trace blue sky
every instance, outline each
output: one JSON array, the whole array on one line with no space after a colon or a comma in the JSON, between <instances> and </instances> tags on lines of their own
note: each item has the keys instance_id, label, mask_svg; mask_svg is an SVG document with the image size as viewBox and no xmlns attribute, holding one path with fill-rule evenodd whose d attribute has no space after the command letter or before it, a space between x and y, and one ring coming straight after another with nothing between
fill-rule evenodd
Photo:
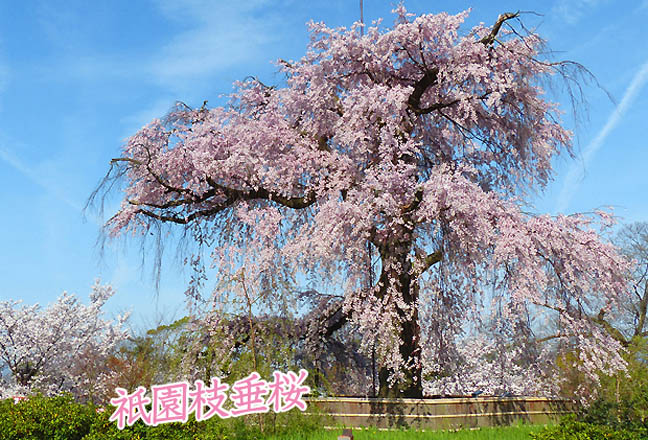
<instances>
[{"instance_id":1,"label":"blue sky","mask_svg":"<svg viewBox=\"0 0 648 440\"><path fill-rule=\"evenodd\" d=\"M185 0L89 2L85 1L30 1L24 2L0 1L0 245L0 300L21 299L28 303L50 303L64 290L78 294L86 301L90 285L97 276L118 290L107 306L110 314L132 309L135 326L153 325L158 318L180 317L187 274L173 257L166 259L158 295L150 276L151 258L142 271L136 242L112 242L102 259L95 245L102 220L91 214L84 219L80 211L90 193L107 170L109 159L117 156L124 139L153 118L163 115L177 99L198 107L205 99L216 105L221 94L230 92L232 82L253 74L269 84L281 81L272 62L279 58L298 59L304 52L308 39L305 23L311 19L335 26L349 26L359 18L359 0L279 0L215 1ZM525 15L526 24L537 27L559 58L575 60L588 68L615 99L614 103L594 84L585 88L588 106L578 127L566 114L566 124L576 131L577 160L557 159L555 181L534 200L538 212L582 212L611 205L623 221L648 221L648 142L644 131L648 120L648 0L620 2L597 0L546 1L501 1L411 0L404 3L414 13L457 12L472 7L469 24L493 22L502 11L535 11L543 16ZM391 23L390 11L396 2L364 0L365 22L381 17ZM117 197L108 206L107 214L115 212Z\"/></svg>"}]
</instances>

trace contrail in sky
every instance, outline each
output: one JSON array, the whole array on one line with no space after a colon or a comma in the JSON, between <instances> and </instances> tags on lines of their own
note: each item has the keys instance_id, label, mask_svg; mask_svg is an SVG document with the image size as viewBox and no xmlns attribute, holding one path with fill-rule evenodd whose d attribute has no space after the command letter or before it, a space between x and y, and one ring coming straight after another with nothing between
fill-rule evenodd
<instances>
[{"instance_id":1,"label":"contrail in sky","mask_svg":"<svg viewBox=\"0 0 648 440\"><path fill-rule=\"evenodd\" d=\"M621 101L611 114L606 123L596 136L586 147L583 152L582 163L573 164L566 177L557 202L556 209L557 212L565 213L570 203L572 198L578 187L586 169L596 152L600 149L608 135L613 130L630 107L637 94L639 94L648 79L648 61L646 61L635 75L626 90Z\"/></svg>"}]
</instances>

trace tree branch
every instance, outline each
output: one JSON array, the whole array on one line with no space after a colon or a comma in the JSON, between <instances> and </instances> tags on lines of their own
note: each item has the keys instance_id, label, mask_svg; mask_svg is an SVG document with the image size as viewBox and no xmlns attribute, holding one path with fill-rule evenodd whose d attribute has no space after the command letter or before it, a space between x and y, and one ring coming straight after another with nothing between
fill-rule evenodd
<instances>
[{"instance_id":1,"label":"tree branch","mask_svg":"<svg viewBox=\"0 0 648 440\"><path fill-rule=\"evenodd\" d=\"M496 22L488 35L484 37L480 40L481 43L487 46L491 45L495 40L503 24L508 20L519 17L519 12L512 13L508 13L500 14Z\"/></svg>"},{"instance_id":2,"label":"tree branch","mask_svg":"<svg viewBox=\"0 0 648 440\"><path fill-rule=\"evenodd\" d=\"M635 327L634 336L640 336L643 332L646 321L646 317L648 309L648 282L644 286L644 290L643 295L638 304L638 321Z\"/></svg>"},{"instance_id":3,"label":"tree branch","mask_svg":"<svg viewBox=\"0 0 648 440\"><path fill-rule=\"evenodd\" d=\"M139 207L137 212L160 221L181 224L187 224L199 217L207 217L218 213L233 205L236 201L267 200L277 203L282 206L294 209L302 209L312 205L316 202L315 191L310 191L304 196L287 197L273 191L269 191L263 188L248 191L228 187L220 184L206 176L206 181L212 188L200 195L196 195L184 188L176 188L164 182L152 171L148 165L138 160L127 158L115 158L110 163L126 162L139 166L144 166L147 170L163 187L172 192L189 194L188 196L163 203L145 202L129 198L128 203ZM146 208L153 208L161 210L205 202L220 193L225 196L225 200L212 207L195 211L187 215L177 213L163 214Z\"/></svg>"},{"instance_id":4,"label":"tree branch","mask_svg":"<svg viewBox=\"0 0 648 440\"><path fill-rule=\"evenodd\" d=\"M443 254L441 249L440 249L430 254L429 254L423 259L421 268L415 273L415 277L418 277L427 271L431 267L435 264L443 260Z\"/></svg>"},{"instance_id":5,"label":"tree branch","mask_svg":"<svg viewBox=\"0 0 648 440\"><path fill-rule=\"evenodd\" d=\"M554 334L556 335L552 335L541 338L536 340L535 342L538 344L554 339L555 339L565 336L562 334Z\"/></svg>"},{"instance_id":6,"label":"tree branch","mask_svg":"<svg viewBox=\"0 0 648 440\"><path fill-rule=\"evenodd\" d=\"M439 71L438 67L435 67L430 70L426 71L422 78L419 79L414 85L414 90L408 99L408 106L413 112L417 114L421 111L420 106L421 97L426 90L437 81Z\"/></svg>"},{"instance_id":7,"label":"tree branch","mask_svg":"<svg viewBox=\"0 0 648 440\"><path fill-rule=\"evenodd\" d=\"M439 110L446 108L458 103L461 100L457 99L456 99L449 102L441 103L436 103L428 107L423 109L417 108L412 108L412 109L417 115L428 114L433 112Z\"/></svg>"},{"instance_id":8,"label":"tree branch","mask_svg":"<svg viewBox=\"0 0 648 440\"><path fill-rule=\"evenodd\" d=\"M630 343L619 330L614 327L608 322L604 319L605 311L604 309L601 309L598 315L590 318L593 322L602 326L607 332L611 336L620 343L624 347L629 347Z\"/></svg>"},{"instance_id":9,"label":"tree branch","mask_svg":"<svg viewBox=\"0 0 648 440\"><path fill-rule=\"evenodd\" d=\"M207 177L207 183L214 188L221 190L229 199L238 200L244 200L248 201L257 199L273 201L285 207L296 209L302 209L310 206L316 202L315 191L309 191L305 196L287 197L283 196L273 191L269 191L263 188L249 191L230 188L223 185L219 184L209 177Z\"/></svg>"},{"instance_id":10,"label":"tree branch","mask_svg":"<svg viewBox=\"0 0 648 440\"><path fill-rule=\"evenodd\" d=\"M408 99L408 108L418 115L431 113L435 111L449 107L459 102L459 100L454 100L447 102L443 102L437 103L424 109L420 108L420 104L422 96L429 87L437 82L439 71L438 66L431 69L426 69L425 73L414 85L414 90ZM496 22L493 26L490 33L479 41L486 46L491 45L495 40L503 24L507 21L519 17L519 12L509 13L500 14Z\"/></svg>"}]
</instances>

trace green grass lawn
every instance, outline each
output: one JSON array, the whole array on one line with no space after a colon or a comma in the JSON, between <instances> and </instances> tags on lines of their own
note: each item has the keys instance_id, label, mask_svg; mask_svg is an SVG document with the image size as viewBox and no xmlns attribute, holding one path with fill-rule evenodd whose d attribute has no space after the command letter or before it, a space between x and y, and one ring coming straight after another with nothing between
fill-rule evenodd
<instances>
[{"instance_id":1,"label":"green grass lawn","mask_svg":"<svg viewBox=\"0 0 648 440\"><path fill-rule=\"evenodd\" d=\"M371 429L362 430L357 428L353 430L354 440L372 440L376 439L383 440L453 440L530 440L529 433L539 431L544 427L541 425L520 425L507 427L484 428L473 430L445 431L426 431L404 430L382 431ZM277 437L276 440L335 440L342 434L342 428L334 430L321 430L305 436L299 436L301 435ZM275 440L274 438L268 436L268 440Z\"/></svg>"}]
</instances>

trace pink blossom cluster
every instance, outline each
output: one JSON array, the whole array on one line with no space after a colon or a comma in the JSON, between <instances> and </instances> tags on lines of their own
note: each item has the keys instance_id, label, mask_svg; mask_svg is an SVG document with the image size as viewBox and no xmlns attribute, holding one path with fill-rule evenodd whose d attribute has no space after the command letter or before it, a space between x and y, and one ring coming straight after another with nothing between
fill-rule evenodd
<instances>
[{"instance_id":1,"label":"pink blossom cluster","mask_svg":"<svg viewBox=\"0 0 648 440\"><path fill-rule=\"evenodd\" d=\"M302 369L298 374L291 372L283 373L275 370L272 382L264 381L256 371L237 381L230 387L218 378L212 378L210 385L206 386L202 380L195 380L193 391L186 381L152 386L152 398L145 397L146 387L138 387L136 391L129 394L126 389L116 388L119 397L110 399L111 404L117 407L109 420L116 421L119 429L123 429L126 425L130 426L139 420L148 425L155 426L162 423L179 422L185 423L193 412L197 421L203 421L215 416L226 418L268 412L271 407L275 413L285 412L295 408L304 411L307 406L302 396L310 391L309 387L303 384L308 375L307 371ZM228 396L227 389L231 391Z\"/></svg>"}]
</instances>

